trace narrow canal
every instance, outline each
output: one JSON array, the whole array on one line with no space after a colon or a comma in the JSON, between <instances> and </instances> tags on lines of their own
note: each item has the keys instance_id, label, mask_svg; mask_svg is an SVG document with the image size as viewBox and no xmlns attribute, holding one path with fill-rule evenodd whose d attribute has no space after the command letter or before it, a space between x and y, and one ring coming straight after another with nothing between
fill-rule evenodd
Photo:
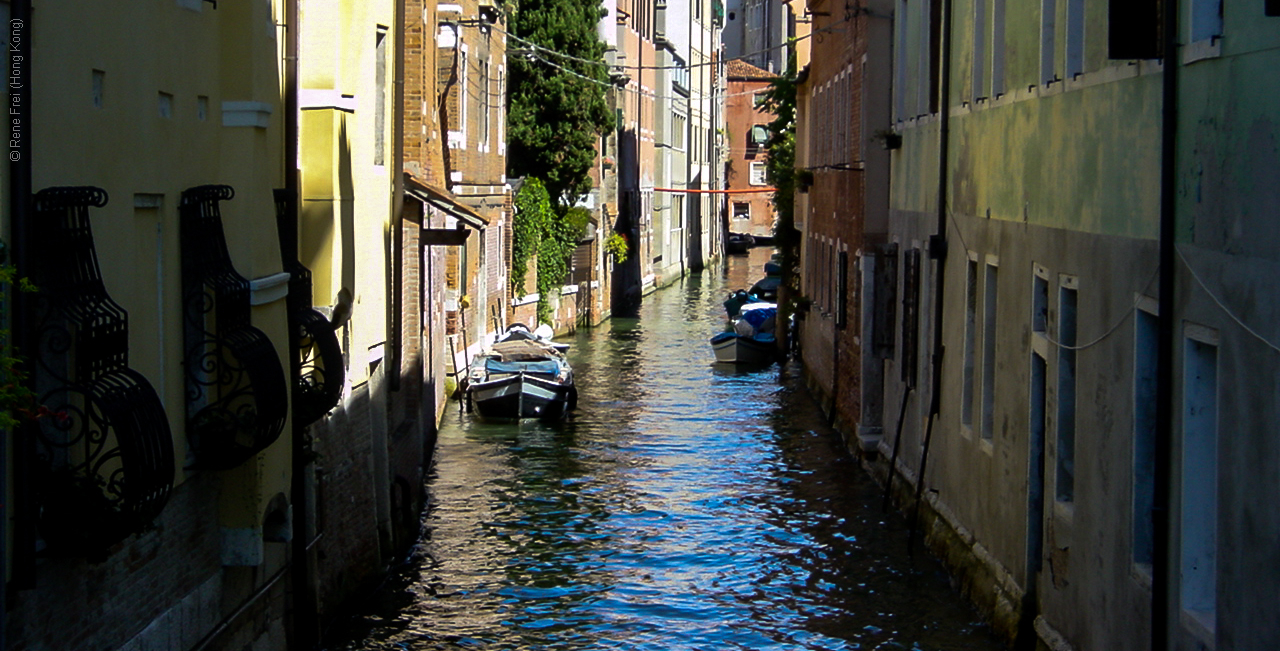
<instances>
[{"instance_id":1,"label":"narrow canal","mask_svg":"<svg viewBox=\"0 0 1280 651\"><path fill-rule=\"evenodd\" d=\"M721 302L729 290L754 280L768 252L732 258L727 274L705 272L647 297L637 319L619 319L568 340L581 398L576 412L564 424L484 424L451 407L440 433L423 535L411 563L392 578L329 649L552 649L557 650L890 649L995 650L1001 648L949 585L940 565L919 552L913 560L906 555L906 523L897 515L881 515L878 488L846 454L792 367L739 372L714 366L707 338L724 324Z\"/></svg>"}]
</instances>

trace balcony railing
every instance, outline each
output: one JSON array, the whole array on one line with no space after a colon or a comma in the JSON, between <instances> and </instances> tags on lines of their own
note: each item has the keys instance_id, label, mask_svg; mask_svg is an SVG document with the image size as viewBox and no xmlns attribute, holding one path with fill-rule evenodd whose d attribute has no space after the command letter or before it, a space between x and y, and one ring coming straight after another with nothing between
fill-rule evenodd
<instances>
[{"instance_id":1,"label":"balcony railing","mask_svg":"<svg viewBox=\"0 0 1280 651\"><path fill-rule=\"evenodd\" d=\"M287 413L286 379L282 365L268 336L250 324L250 283L234 269L227 248L219 204L234 197L233 188L223 185L206 185L185 190L180 200L187 414L187 434L195 456L195 467L218 469L234 468L274 442L282 431Z\"/></svg>"},{"instance_id":2,"label":"balcony railing","mask_svg":"<svg viewBox=\"0 0 1280 651\"><path fill-rule=\"evenodd\" d=\"M57 187L36 193L31 231L31 278L39 289L35 296L32 375L42 415L29 431L38 432L35 443L39 531L51 552L104 557L107 548L150 524L167 503L174 475L174 455L171 431L161 402L148 379L128 366L128 314L105 291L95 250L88 208L106 206L107 192L94 187Z\"/></svg>"}]
</instances>

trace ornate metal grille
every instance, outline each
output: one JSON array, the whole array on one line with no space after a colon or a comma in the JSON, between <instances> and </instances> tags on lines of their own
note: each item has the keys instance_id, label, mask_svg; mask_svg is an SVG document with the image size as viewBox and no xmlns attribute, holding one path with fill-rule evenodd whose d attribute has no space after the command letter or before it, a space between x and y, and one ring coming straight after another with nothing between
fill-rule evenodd
<instances>
[{"instance_id":1,"label":"ornate metal grille","mask_svg":"<svg viewBox=\"0 0 1280 651\"><path fill-rule=\"evenodd\" d=\"M295 427L304 427L316 421L336 405L340 397L345 375L341 349L332 325L328 319L312 307L312 287L310 270L297 260L297 231L295 198L288 190L276 189L275 195L280 246L284 268L291 276L287 301L291 347L294 352L293 369L293 415Z\"/></svg>"},{"instance_id":2,"label":"ornate metal grille","mask_svg":"<svg viewBox=\"0 0 1280 651\"><path fill-rule=\"evenodd\" d=\"M126 312L108 296L102 281L87 208L107 205L107 192L95 187L61 187L45 189L35 195L32 235L32 278L39 288L35 303L35 363L32 371L39 401L47 412L33 429L38 432L35 448L39 461L40 533L52 552L104 557L106 548L147 526L163 509L171 490L174 473L173 437L161 402L147 378L128 367L128 325Z\"/></svg>"},{"instance_id":3,"label":"ornate metal grille","mask_svg":"<svg viewBox=\"0 0 1280 651\"><path fill-rule=\"evenodd\" d=\"M265 334L250 324L250 283L233 268L226 244L219 204L235 195L231 186L208 185L184 190L180 201L187 412L187 431L198 468L223 469L236 467L274 442L282 431L287 410L286 379L274 346Z\"/></svg>"}]
</instances>

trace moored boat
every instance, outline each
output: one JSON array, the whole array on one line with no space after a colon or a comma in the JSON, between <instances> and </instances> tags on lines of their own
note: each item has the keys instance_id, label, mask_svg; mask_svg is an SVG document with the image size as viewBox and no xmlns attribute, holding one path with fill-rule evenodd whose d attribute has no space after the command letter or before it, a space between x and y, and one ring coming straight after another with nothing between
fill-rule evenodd
<instances>
[{"instance_id":1,"label":"moored boat","mask_svg":"<svg viewBox=\"0 0 1280 651\"><path fill-rule=\"evenodd\" d=\"M468 376L466 397L475 413L486 419L517 419L526 418L559 419L576 406L577 393L571 368L564 354L568 345L552 343L548 338L539 337L520 325L513 327L498 341L473 360Z\"/></svg>"},{"instance_id":2,"label":"moored boat","mask_svg":"<svg viewBox=\"0 0 1280 651\"><path fill-rule=\"evenodd\" d=\"M776 356L776 338L771 333L759 333L749 336L740 335L735 332L721 332L711 338L711 343L717 362L736 364L767 364L772 362Z\"/></svg>"},{"instance_id":3,"label":"moored boat","mask_svg":"<svg viewBox=\"0 0 1280 651\"><path fill-rule=\"evenodd\" d=\"M755 244L754 238L750 235L730 232L727 237L725 245L726 252L730 254L736 254L747 253L750 248Z\"/></svg>"},{"instance_id":4,"label":"moored boat","mask_svg":"<svg viewBox=\"0 0 1280 651\"><path fill-rule=\"evenodd\" d=\"M737 364L770 364L777 356L777 341L774 333L776 318L776 305L771 303L753 302L742 304L726 302L726 309L731 316L728 330L714 335L710 340L717 362Z\"/></svg>"}]
</instances>

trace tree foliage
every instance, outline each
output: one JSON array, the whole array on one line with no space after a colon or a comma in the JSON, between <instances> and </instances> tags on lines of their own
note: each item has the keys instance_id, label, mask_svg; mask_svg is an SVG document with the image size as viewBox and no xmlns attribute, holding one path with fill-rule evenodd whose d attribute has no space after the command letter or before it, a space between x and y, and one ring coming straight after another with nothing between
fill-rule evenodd
<instances>
[{"instance_id":1,"label":"tree foliage","mask_svg":"<svg viewBox=\"0 0 1280 651\"><path fill-rule=\"evenodd\" d=\"M508 177L536 177L543 180L553 204L559 208L570 206L591 188L589 172L594 163L596 145L599 135L613 129L613 116L604 100L608 82L607 68L603 64L604 43L599 40L596 29L602 14L599 3L588 0L521 0L509 24L512 33L522 41L511 41L508 93ZM573 56L581 61L559 56L553 52Z\"/></svg>"},{"instance_id":2,"label":"tree foliage","mask_svg":"<svg viewBox=\"0 0 1280 651\"><path fill-rule=\"evenodd\" d=\"M761 106L777 116L769 125L771 135L766 144L768 155L766 170L768 181L776 189L772 199L776 216L774 240L779 252L782 282L779 294L779 320L786 323L794 308L794 302L799 296L800 233L795 229L795 196L798 172L796 168L795 125L798 83L795 59L793 54L788 63L786 74L772 81L769 88L762 94Z\"/></svg>"}]
</instances>

